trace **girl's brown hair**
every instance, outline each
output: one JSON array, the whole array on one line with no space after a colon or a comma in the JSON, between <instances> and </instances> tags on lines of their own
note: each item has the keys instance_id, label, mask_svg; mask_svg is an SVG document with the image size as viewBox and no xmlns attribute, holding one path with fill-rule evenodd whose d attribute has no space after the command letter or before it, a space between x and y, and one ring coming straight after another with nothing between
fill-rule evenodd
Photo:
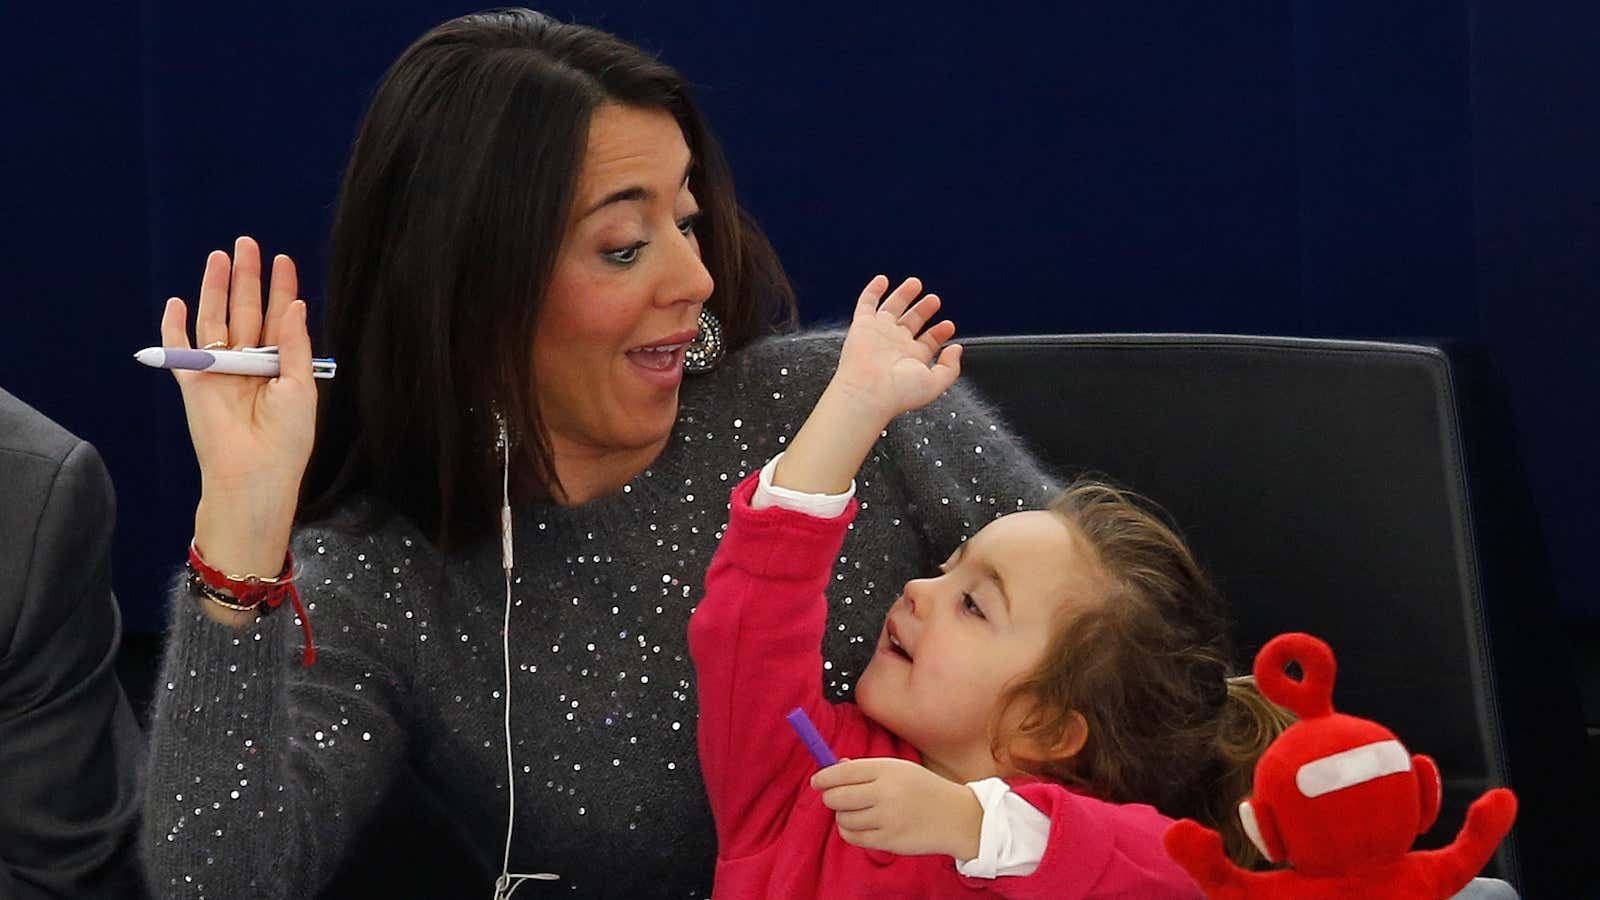
<instances>
[{"instance_id":1,"label":"girl's brown hair","mask_svg":"<svg viewBox=\"0 0 1600 900\"><path fill-rule=\"evenodd\" d=\"M1042 664L1003 696L999 716L1019 702L1027 712L1013 730L996 732L996 755L1022 771L1076 787L1107 801L1149 803L1168 816L1192 818L1221 832L1229 855L1242 866L1254 865L1260 857L1239 824L1236 805L1250 793L1254 762L1292 717L1260 696L1250 678L1234 678L1226 605L1182 539L1150 501L1097 480L1076 480L1049 507L1065 519L1091 550L1100 570L1101 596L1065 611ZM1069 734L1074 712L1085 718L1088 736L1078 753L1064 758L1028 759L1013 748L1057 746Z\"/></svg>"}]
</instances>

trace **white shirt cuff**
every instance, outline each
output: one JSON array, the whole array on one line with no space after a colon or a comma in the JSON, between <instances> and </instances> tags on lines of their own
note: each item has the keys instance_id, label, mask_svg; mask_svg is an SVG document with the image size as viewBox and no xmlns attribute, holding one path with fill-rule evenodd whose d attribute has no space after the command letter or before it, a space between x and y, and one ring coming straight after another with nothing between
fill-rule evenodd
<instances>
[{"instance_id":1,"label":"white shirt cuff","mask_svg":"<svg viewBox=\"0 0 1600 900\"><path fill-rule=\"evenodd\" d=\"M836 518L845 512L857 488L853 479L848 491L841 494L814 494L777 486L772 483L774 470L784 454L780 452L762 468L756 489L751 501L752 509L763 509L774 506L820 518L829 519Z\"/></svg>"},{"instance_id":2,"label":"white shirt cuff","mask_svg":"<svg viewBox=\"0 0 1600 900\"><path fill-rule=\"evenodd\" d=\"M1035 871L1042 860L1048 843L1050 819L1010 789L1002 779L995 777L965 784L975 793L983 809L978 857L967 861L956 860L956 869L961 875L980 878L1029 875Z\"/></svg>"}]
</instances>

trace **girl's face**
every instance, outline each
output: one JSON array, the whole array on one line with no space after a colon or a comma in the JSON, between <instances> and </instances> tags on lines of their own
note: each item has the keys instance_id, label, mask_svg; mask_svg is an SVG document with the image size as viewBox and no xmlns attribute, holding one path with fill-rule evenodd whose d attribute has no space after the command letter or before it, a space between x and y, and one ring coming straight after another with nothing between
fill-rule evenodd
<instances>
[{"instance_id":1,"label":"girl's face","mask_svg":"<svg viewBox=\"0 0 1600 900\"><path fill-rule=\"evenodd\" d=\"M692 157L676 120L666 111L607 104L594 111L569 223L537 321L532 351L537 380L536 400L557 457L599 457L610 453L656 448L665 442L676 419L678 390L683 374L684 346L697 335L699 310L713 290L712 278L702 263L693 225L700 209L687 184Z\"/></svg>"},{"instance_id":2,"label":"girl's face","mask_svg":"<svg viewBox=\"0 0 1600 900\"><path fill-rule=\"evenodd\" d=\"M1099 583L1093 555L1082 539L1059 515L1041 510L1007 515L989 524L956 550L933 577L910 581L890 609L874 655L857 684L857 701L865 713L915 746L931 769L967 781L1000 774L990 749L992 720L1004 688L1039 665L1063 611L1096 595Z\"/></svg>"}]
</instances>

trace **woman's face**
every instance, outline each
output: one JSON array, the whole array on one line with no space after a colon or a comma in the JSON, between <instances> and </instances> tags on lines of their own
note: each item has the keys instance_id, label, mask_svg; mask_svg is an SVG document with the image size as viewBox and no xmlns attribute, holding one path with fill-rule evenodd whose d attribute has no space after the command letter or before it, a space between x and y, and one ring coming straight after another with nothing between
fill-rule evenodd
<instances>
[{"instance_id":1,"label":"woman's face","mask_svg":"<svg viewBox=\"0 0 1600 900\"><path fill-rule=\"evenodd\" d=\"M701 261L693 224L700 208L686 181L692 157L676 120L666 111L609 104L599 107L592 118L571 217L537 321L533 345L537 403L557 459L600 458L623 451L644 450L664 444L676 419L678 388L683 377L684 346L696 336L700 309L713 290L713 280Z\"/></svg>"}]
</instances>

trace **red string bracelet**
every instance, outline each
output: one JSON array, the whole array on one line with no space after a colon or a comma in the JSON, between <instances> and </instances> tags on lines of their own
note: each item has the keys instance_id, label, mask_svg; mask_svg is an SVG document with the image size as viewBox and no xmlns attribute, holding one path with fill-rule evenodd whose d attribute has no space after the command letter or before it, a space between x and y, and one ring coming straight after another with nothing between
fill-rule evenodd
<instances>
[{"instance_id":1,"label":"red string bracelet","mask_svg":"<svg viewBox=\"0 0 1600 900\"><path fill-rule=\"evenodd\" d=\"M293 583L294 571L292 555L286 554L284 567L276 577L268 578L253 574L235 576L224 573L205 562L192 540L188 555L188 564L197 587L206 598L233 610L250 610L263 603L270 609L280 606L286 597L301 620L305 645L302 661L307 668L315 662L316 654L309 619ZM225 590L227 595L218 595Z\"/></svg>"}]
</instances>

